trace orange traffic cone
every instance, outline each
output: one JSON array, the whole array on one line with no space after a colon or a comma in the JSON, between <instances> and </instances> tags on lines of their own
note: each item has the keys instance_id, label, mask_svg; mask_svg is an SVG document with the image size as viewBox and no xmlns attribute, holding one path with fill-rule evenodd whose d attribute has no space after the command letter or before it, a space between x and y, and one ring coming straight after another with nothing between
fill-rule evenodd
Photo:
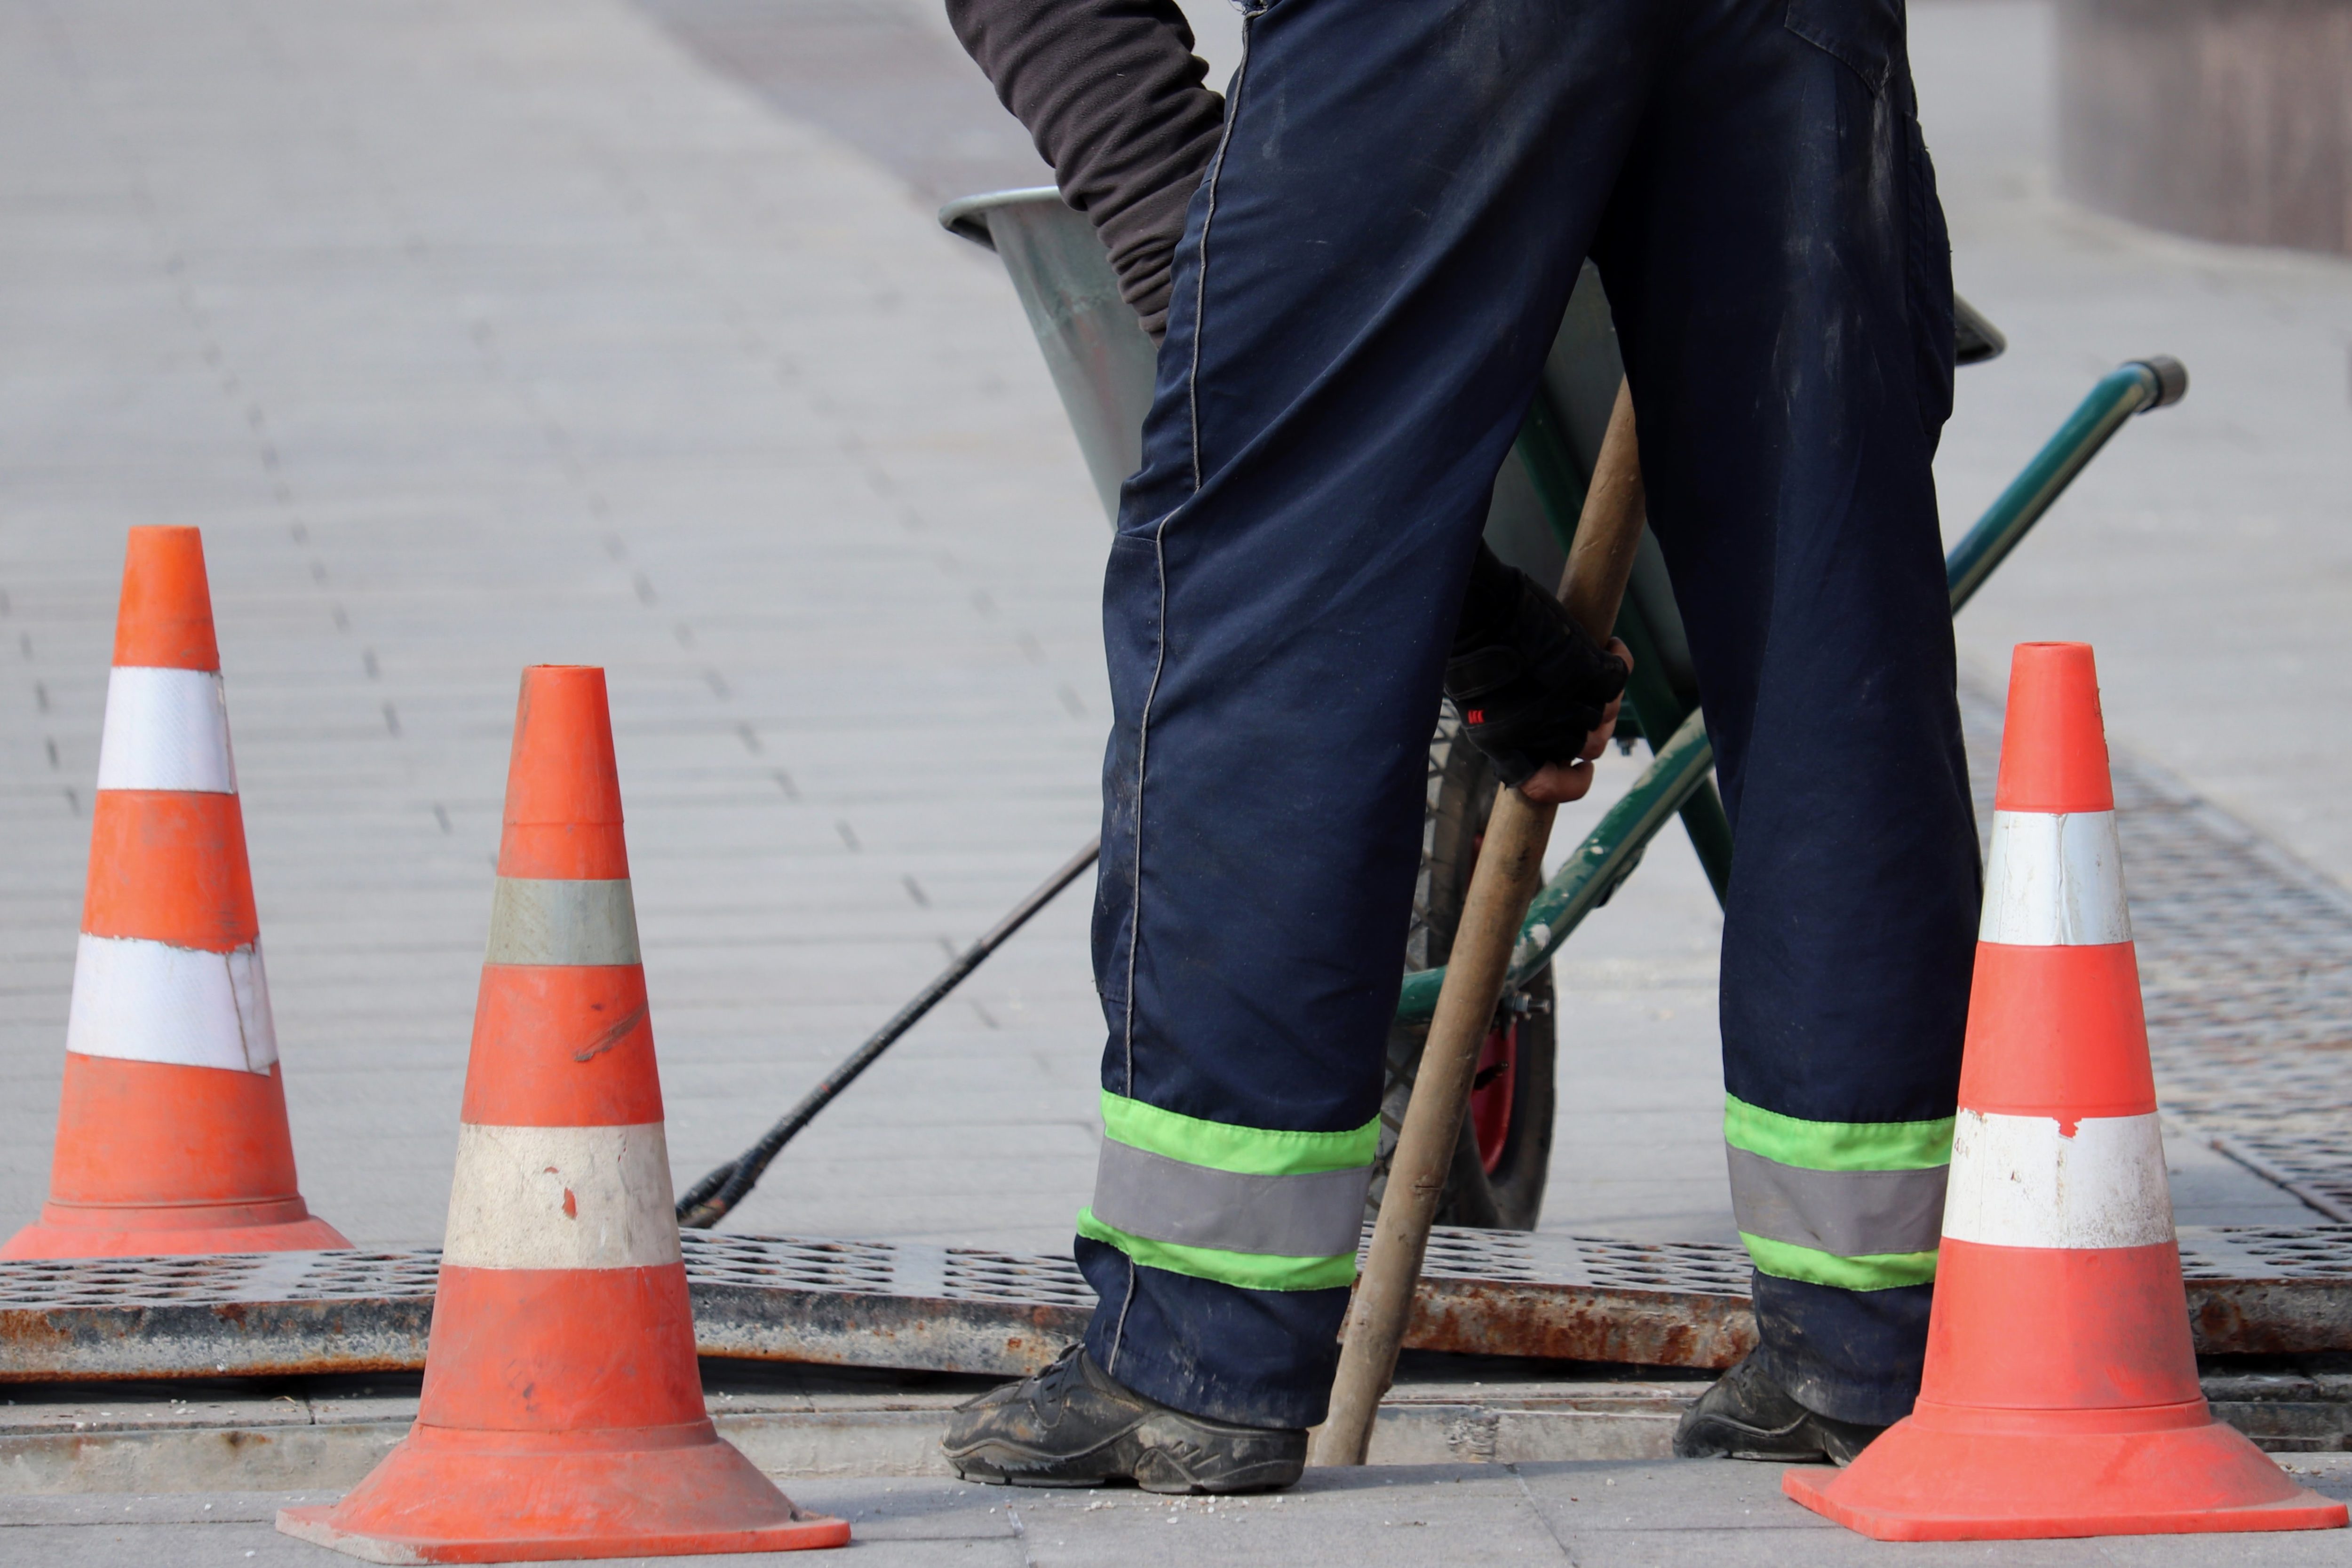
<instances>
[{"instance_id":1,"label":"orange traffic cone","mask_svg":"<svg viewBox=\"0 0 2352 1568\"><path fill-rule=\"evenodd\" d=\"M309 1212L298 1188L232 758L201 538L194 527L131 528L102 735L85 905L70 1005L63 1087L48 1197L41 1219L0 1246L0 1259L59 1259L347 1248L352 1243Z\"/></svg>"},{"instance_id":2,"label":"orange traffic cone","mask_svg":"<svg viewBox=\"0 0 2352 1568\"><path fill-rule=\"evenodd\" d=\"M375 1562L478 1562L775 1551L846 1544L846 1522L803 1514L711 1426L702 1395L665 1141L663 1111L634 913L604 674L597 668L531 667L522 678L491 925L462 1107L459 1148L418 1418L408 1437L339 1505L281 1511L280 1531Z\"/></svg>"},{"instance_id":3,"label":"orange traffic cone","mask_svg":"<svg viewBox=\"0 0 2352 1568\"><path fill-rule=\"evenodd\" d=\"M2214 1420L2200 1393L2175 1237L2091 648L2081 643L2022 644L2015 651L1938 1270L1921 1396L1916 1407L1842 1472L1790 1469L1783 1489L1799 1502L1862 1533L1886 1540L2011 1539L2344 1527L2347 1509L2296 1484L2241 1434Z\"/></svg>"}]
</instances>

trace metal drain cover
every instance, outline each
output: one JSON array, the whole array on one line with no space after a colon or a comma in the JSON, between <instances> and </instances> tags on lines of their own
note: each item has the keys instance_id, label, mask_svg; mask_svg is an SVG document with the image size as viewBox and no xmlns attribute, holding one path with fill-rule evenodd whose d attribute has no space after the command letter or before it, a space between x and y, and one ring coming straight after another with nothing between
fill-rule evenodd
<instances>
[{"instance_id":1,"label":"metal drain cover","mask_svg":"<svg viewBox=\"0 0 2352 1568\"><path fill-rule=\"evenodd\" d=\"M414 1369L424 1363L438 1261L435 1249L0 1263L0 1381L318 1374ZM688 1234L683 1242L701 1354L717 1357L1012 1375L1040 1368L1081 1333L1094 1297L1069 1258L906 1243ZM1440 1228L1433 1236L1406 1344L1412 1348L1567 1360L1714 1368L1730 1364L1753 1343L1746 1256L1738 1247ZM2200 1352L2286 1354L2352 1349L2352 1226L2302 1229L2252 1226L2180 1231L2192 1320Z\"/></svg>"}]
</instances>

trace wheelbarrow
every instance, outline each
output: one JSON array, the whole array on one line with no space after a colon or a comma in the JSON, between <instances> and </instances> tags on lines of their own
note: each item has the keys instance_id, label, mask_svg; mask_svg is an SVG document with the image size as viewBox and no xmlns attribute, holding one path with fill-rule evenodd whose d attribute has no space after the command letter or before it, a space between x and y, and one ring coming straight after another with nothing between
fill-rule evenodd
<instances>
[{"instance_id":1,"label":"wheelbarrow","mask_svg":"<svg viewBox=\"0 0 2352 1568\"><path fill-rule=\"evenodd\" d=\"M1654 759L1538 894L1520 934L1503 999L1483 1049L1438 1223L1487 1228L1534 1229L1548 1181L1557 1091L1553 956L1587 915L1606 902L1669 821L1679 818L1719 901L1727 890L1733 852L1731 830L1712 781L1712 753L1699 713L1699 691L1662 551L1645 534L1616 628L1636 658L1617 733L1623 747L1645 741ZM979 194L949 204L939 214L943 227L998 255L1024 308L1108 516L1116 521L1121 482L1139 465L1141 425L1150 404L1157 350L1119 293L1115 274L1089 221L1046 187ZM1598 271L1588 262L1572 294L1527 417L1495 486L1484 535L1500 558L1545 583L1559 580L1623 369ZM1405 981L1388 1043L1381 1139L1366 1214L1376 1214L1496 781L1448 706L1435 716L1429 751L1422 856L1405 956ZM2179 361L2158 356L2110 371L1947 559L1954 610L1981 584L2127 417L2179 400L2188 380ZM1958 363L1981 363L2004 350L2003 336L1964 301L1956 301Z\"/></svg>"}]
</instances>

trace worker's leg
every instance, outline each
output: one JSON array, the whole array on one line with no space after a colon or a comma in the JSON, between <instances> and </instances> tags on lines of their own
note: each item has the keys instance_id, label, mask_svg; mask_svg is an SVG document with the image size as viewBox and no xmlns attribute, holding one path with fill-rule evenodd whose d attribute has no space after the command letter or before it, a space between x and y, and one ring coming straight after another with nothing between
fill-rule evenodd
<instances>
[{"instance_id":1,"label":"worker's leg","mask_svg":"<svg viewBox=\"0 0 2352 1568\"><path fill-rule=\"evenodd\" d=\"M1110 1032L1102 1081L1108 1139L1077 1259L1102 1298L1086 1341L1098 1364L1129 1386L1185 1411L1266 1427L1304 1427L1323 1416L1376 1137L1383 1043L1396 999L1417 858L1426 752L1444 656L1481 519L1636 117L1658 6L1647 0L1564 6L1554 0L1280 0L1249 22L1248 57L1230 97L1229 140L1193 203L1140 470L1129 485L1107 578L1106 621L1113 704L1095 956Z\"/></svg>"},{"instance_id":2,"label":"worker's leg","mask_svg":"<svg viewBox=\"0 0 2352 1568\"><path fill-rule=\"evenodd\" d=\"M1939 1227L1979 897L1977 850L1954 692L1954 658L1929 461L1949 402L1953 334L1946 235L1913 110L1899 6L1843 0L1699 0L1664 64L1598 247L1637 403L1651 515L1687 626L1737 849L1726 913L1721 983L1729 1156L1736 1214L1753 1258L1763 1368L1818 1414L1874 1425L1902 1416L1916 1395Z\"/></svg>"}]
</instances>

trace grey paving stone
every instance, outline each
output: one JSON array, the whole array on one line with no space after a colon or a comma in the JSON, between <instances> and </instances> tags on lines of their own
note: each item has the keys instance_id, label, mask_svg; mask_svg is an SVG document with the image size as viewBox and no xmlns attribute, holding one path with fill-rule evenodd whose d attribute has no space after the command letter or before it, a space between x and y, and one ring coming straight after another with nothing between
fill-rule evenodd
<instances>
[{"instance_id":1,"label":"grey paving stone","mask_svg":"<svg viewBox=\"0 0 2352 1568\"><path fill-rule=\"evenodd\" d=\"M430 1240L440 1228L518 667L533 659L586 659L608 665L680 1177L731 1151L1091 830L1102 719L1094 602L1103 529L1034 351L993 264L939 234L921 206L836 143L717 86L638 14L618 5L460 16L407 5L331 16L296 6L154 11L135 4L10 15L0 51L10 143L47 153L0 174L0 258L11 329L0 465L0 649L18 696L0 721L0 786L24 830L0 913L7 1223L28 1218L42 1191L122 527L168 519L205 527L304 1188L317 1209L362 1239ZM866 1089L871 1108L781 1166L744 1223L1056 1243L1090 1176L1093 1009L1076 903L1006 955ZM946 1136L956 1103L992 1116L998 1137ZM38 222L58 204L108 221Z\"/></svg>"},{"instance_id":2,"label":"grey paving stone","mask_svg":"<svg viewBox=\"0 0 2352 1568\"><path fill-rule=\"evenodd\" d=\"M1359 1565L1570 1562L1591 1568L1716 1563L1773 1565L2021 1563L2045 1568L2224 1563L2334 1564L2352 1561L2352 1533L2126 1538L2034 1542L1885 1544L1851 1535L1788 1501L1779 1491L1780 1467L1718 1461L1637 1461L1315 1471L1291 1494L1240 1500L1160 1499L1131 1491L1056 1492L973 1487L950 1480L812 1478L788 1486L801 1505L851 1519L860 1562L1048 1563L1258 1562ZM268 1523L280 1505L326 1500L308 1493L224 1493L200 1497L0 1498L0 1548L45 1563L117 1563L131 1557L175 1566L321 1561L316 1551L276 1535ZM2352 1492L2352 1469L2333 1457L2299 1463L2300 1479L2334 1497Z\"/></svg>"}]
</instances>

